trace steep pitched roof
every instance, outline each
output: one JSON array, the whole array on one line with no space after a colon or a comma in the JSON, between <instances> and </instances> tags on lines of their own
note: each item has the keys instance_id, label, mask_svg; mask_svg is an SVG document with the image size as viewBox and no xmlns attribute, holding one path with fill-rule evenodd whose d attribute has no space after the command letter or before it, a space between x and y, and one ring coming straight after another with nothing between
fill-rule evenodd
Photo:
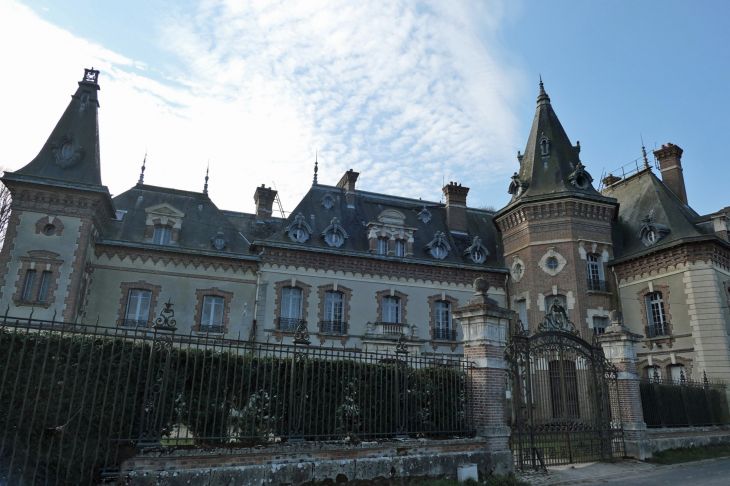
<instances>
[{"instance_id":1,"label":"steep pitched roof","mask_svg":"<svg viewBox=\"0 0 730 486\"><path fill-rule=\"evenodd\" d=\"M553 109L548 96L541 81L536 111L524 154L521 158L519 173L516 173L510 186L511 200L507 207L498 212L502 213L520 202L558 196L575 196L600 200L607 202L614 202L600 194L592 185L592 179L579 159L580 145L573 146Z\"/></svg>"},{"instance_id":2,"label":"steep pitched roof","mask_svg":"<svg viewBox=\"0 0 730 486\"><path fill-rule=\"evenodd\" d=\"M97 111L99 106L98 99L98 71L86 70L83 80L78 83L79 86L71 101L46 142L34 160L13 174L49 179L46 183L58 181L83 185L101 186L100 160Z\"/></svg>"},{"instance_id":3,"label":"steep pitched roof","mask_svg":"<svg viewBox=\"0 0 730 486\"><path fill-rule=\"evenodd\" d=\"M722 241L714 235L710 228L696 223L702 219L693 209L686 205L654 174L650 168L646 168L631 176L604 189L603 194L617 199L619 203L618 221L613 230L614 262L648 253L684 242L708 239ZM640 231L647 223L649 217L653 223L663 228L662 237L654 244L647 246L640 237Z\"/></svg>"},{"instance_id":4,"label":"steep pitched roof","mask_svg":"<svg viewBox=\"0 0 730 486\"><path fill-rule=\"evenodd\" d=\"M493 220L491 211L467 209L467 234L449 232L445 204L355 190L354 208L348 208L345 188L323 185L313 185L309 191L275 233L267 238L257 238L253 245L298 247L304 250L354 254L379 258L399 258L374 255L369 251L368 224L387 220L392 220L391 215L399 213L405 217L402 224L413 229L413 256L401 259L408 262L439 265L464 265L468 267L503 271L504 267L502 243ZM321 235L335 217L349 236L339 248L330 247ZM303 243L294 242L285 232L301 212L312 231L311 236ZM477 235L489 253L483 264L475 264L462 255ZM443 260L435 259L425 247L433 240L437 232L441 233L451 249ZM418 216L425 206L431 216L427 223ZM328 209L322 202L329 193L332 205Z\"/></svg>"}]
</instances>

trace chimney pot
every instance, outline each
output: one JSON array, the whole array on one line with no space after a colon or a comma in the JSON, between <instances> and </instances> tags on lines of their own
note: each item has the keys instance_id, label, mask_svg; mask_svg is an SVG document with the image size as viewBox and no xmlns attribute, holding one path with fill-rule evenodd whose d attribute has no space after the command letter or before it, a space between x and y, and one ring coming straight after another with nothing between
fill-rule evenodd
<instances>
[{"instance_id":1,"label":"chimney pot","mask_svg":"<svg viewBox=\"0 0 730 486\"><path fill-rule=\"evenodd\" d=\"M653 152L658 161L663 183L685 204L687 204L687 199L686 190L681 163L681 158L683 151L680 147L671 143L667 143L667 145L662 145L661 149Z\"/></svg>"},{"instance_id":2,"label":"chimney pot","mask_svg":"<svg viewBox=\"0 0 730 486\"><path fill-rule=\"evenodd\" d=\"M346 192L346 197L348 208L354 208L355 193L354 193L357 180L359 176L359 173L349 169L342 177L335 187L344 188Z\"/></svg>"},{"instance_id":3,"label":"chimney pot","mask_svg":"<svg viewBox=\"0 0 730 486\"><path fill-rule=\"evenodd\" d=\"M264 184L257 188L254 195L254 199L256 207L256 217L258 221L272 220L273 210L273 206L277 193L277 191L267 188L266 188Z\"/></svg>"},{"instance_id":4,"label":"chimney pot","mask_svg":"<svg viewBox=\"0 0 730 486\"><path fill-rule=\"evenodd\" d=\"M458 184L453 181L443 188L443 192L446 198L446 204L447 222L451 231L467 232L466 200L469 189Z\"/></svg>"}]
</instances>

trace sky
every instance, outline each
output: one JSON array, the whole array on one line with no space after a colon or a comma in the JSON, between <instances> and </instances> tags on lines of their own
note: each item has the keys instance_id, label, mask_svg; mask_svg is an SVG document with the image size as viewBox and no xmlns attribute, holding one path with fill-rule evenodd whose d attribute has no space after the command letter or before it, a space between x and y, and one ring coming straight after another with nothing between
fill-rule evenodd
<instances>
[{"instance_id":1,"label":"sky","mask_svg":"<svg viewBox=\"0 0 730 486\"><path fill-rule=\"evenodd\" d=\"M456 181L470 188L468 205L501 207L508 202L509 177L518 167L516 152L524 150L535 109L539 74L571 142L581 141L581 159L596 180L640 157L642 140L649 151L670 141L684 149L683 162L689 202L701 215L729 206L723 190L708 190L708 180L722 180L729 174L721 150L730 130L728 80L730 65L730 2L715 0L701 2L657 1L418 0L371 1L159 0L112 2L69 0L0 0L0 145L4 147L0 165L11 171L26 165L40 150L74 93L85 68L100 69L100 133L102 178L112 194L120 194L137 183L141 162L147 152L145 183L200 192L210 164L209 195L220 208L253 213L255 187L276 185L285 211L293 209L311 185L316 152L319 165L319 183L335 185L348 168L361 172L358 189L439 201L443 182Z\"/></svg>"}]
</instances>

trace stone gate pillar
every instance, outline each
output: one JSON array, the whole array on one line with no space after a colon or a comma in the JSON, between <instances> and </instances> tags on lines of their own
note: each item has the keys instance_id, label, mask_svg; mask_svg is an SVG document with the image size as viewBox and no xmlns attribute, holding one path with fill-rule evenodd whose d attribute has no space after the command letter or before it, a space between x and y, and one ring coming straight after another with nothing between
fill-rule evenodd
<instances>
[{"instance_id":1,"label":"stone gate pillar","mask_svg":"<svg viewBox=\"0 0 730 486\"><path fill-rule=\"evenodd\" d=\"M507 422L507 403L506 399L507 363L504 357L509 323L514 312L503 308L487 295L488 282L481 278L474 281L475 297L467 301L466 306L453 310L453 316L460 321L464 335L464 355L473 363L470 396L472 416L477 436L485 438L485 450L491 454L491 472L502 474L514 470L514 461L509 446L510 428Z\"/></svg>"},{"instance_id":2,"label":"stone gate pillar","mask_svg":"<svg viewBox=\"0 0 730 486\"><path fill-rule=\"evenodd\" d=\"M611 325L605 329L605 333L598 337L606 358L618 368L618 399L623 427L624 435L625 452L626 456L643 460L651 457L651 450L646 427L644 420L640 394L636 347L641 340L642 336L630 333L628 328L624 326L621 312L613 310L610 314Z\"/></svg>"}]
</instances>

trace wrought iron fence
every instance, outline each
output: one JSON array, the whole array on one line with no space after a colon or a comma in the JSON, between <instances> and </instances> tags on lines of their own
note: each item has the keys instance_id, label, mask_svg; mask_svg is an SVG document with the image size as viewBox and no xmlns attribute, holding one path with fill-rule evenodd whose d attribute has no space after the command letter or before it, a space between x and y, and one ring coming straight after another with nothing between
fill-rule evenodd
<instances>
[{"instance_id":1,"label":"wrought iron fence","mask_svg":"<svg viewBox=\"0 0 730 486\"><path fill-rule=\"evenodd\" d=\"M296 318L287 318L279 317L279 324L278 329L284 331L295 332L298 327L304 322L302 319Z\"/></svg>"},{"instance_id":2,"label":"wrought iron fence","mask_svg":"<svg viewBox=\"0 0 730 486\"><path fill-rule=\"evenodd\" d=\"M660 379L658 373L650 379L642 379L640 383L640 390L644 420L647 426L652 428L667 427L681 427L723 425L730 423L730 417L724 383L710 383L703 372L703 382L687 380L682 372L679 380L668 380Z\"/></svg>"},{"instance_id":3,"label":"wrought iron fence","mask_svg":"<svg viewBox=\"0 0 730 486\"><path fill-rule=\"evenodd\" d=\"M344 334L346 326L346 323L341 321L321 321L321 331L325 333L340 334Z\"/></svg>"},{"instance_id":4,"label":"wrought iron fence","mask_svg":"<svg viewBox=\"0 0 730 486\"><path fill-rule=\"evenodd\" d=\"M74 325L31 319L16 320L5 316L0 326L0 484L97 484L102 476L113 477L122 461L134 455L140 446L232 446L286 441L466 435L472 431L469 395L470 363L462 358L449 356L418 356L408 353L401 341L396 352L370 352L354 348L310 346L305 328L300 327L293 345L176 334L167 317L150 329Z\"/></svg>"}]
</instances>

